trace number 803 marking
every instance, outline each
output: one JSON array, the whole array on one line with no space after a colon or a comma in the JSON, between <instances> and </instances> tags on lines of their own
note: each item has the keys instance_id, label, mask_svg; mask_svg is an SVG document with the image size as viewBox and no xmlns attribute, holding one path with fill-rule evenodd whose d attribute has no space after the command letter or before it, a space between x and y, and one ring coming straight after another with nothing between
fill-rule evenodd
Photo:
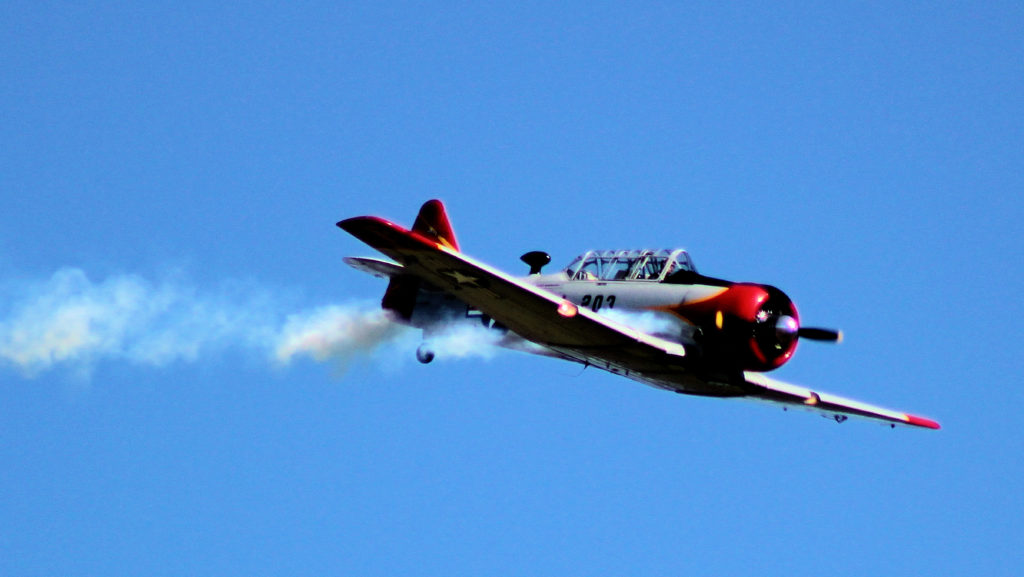
<instances>
[{"instance_id":1,"label":"number 803 marking","mask_svg":"<svg viewBox=\"0 0 1024 577\"><path fill-rule=\"evenodd\" d=\"M583 296L580 306L585 307L589 307L594 312L598 312L605 305L608 309L613 308L617 298L613 295L609 295L606 297L603 295L588 295Z\"/></svg>"}]
</instances>

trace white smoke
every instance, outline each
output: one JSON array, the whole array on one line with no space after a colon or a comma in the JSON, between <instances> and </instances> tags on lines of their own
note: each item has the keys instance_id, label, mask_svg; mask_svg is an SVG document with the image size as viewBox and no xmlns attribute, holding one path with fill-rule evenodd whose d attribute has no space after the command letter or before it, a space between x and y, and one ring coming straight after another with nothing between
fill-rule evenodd
<instances>
[{"instance_id":1,"label":"white smoke","mask_svg":"<svg viewBox=\"0 0 1024 577\"><path fill-rule=\"evenodd\" d=\"M612 320L644 333L663 337L674 338L678 336L684 325L669 315L653 311L635 311L616 309L602 309L600 314Z\"/></svg>"},{"instance_id":2,"label":"white smoke","mask_svg":"<svg viewBox=\"0 0 1024 577\"><path fill-rule=\"evenodd\" d=\"M402 326L392 322L386 313L378 307L370 309L363 307L332 305L305 312L289 315L279 333L275 336L274 357L280 364L288 364L297 356L307 356L317 361L332 361L344 367L357 355L371 353L384 344L396 342L406 331Z\"/></svg>"},{"instance_id":3,"label":"white smoke","mask_svg":"<svg viewBox=\"0 0 1024 577\"><path fill-rule=\"evenodd\" d=\"M134 275L112 277L100 283L92 283L80 269L67 268L57 272L48 281L27 283L12 295L3 295L13 303L9 312L0 324L0 359L19 368L27 374L35 374L59 364L73 364L86 371L101 357L121 358L158 366L177 359L192 359L216 331L216 320L209 326L199 326L194 319L207 319L191 311L177 310L192 300L179 297L177 288L170 285L155 286Z\"/></svg>"},{"instance_id":4,"label":"white smoke","mask_svg":"<svg viewBox=\"0 0 1024 577\"><path fill-rule=\"evenodd\" d=\"M213 289L202 290L176 276L153 282L133 274L114 275L96 282L79 268L63 268L45 280L0 284L0 367L7 366L29 377L60 368L87 378L101 362L117 361L158 368L173 363L198 362L231 349L253 352L275 366L286 366L301 359L333 363L342 371L356 358L383 359L382 351L410 358L419 341L418 333L392 322L376 303L332 305L297 311L281 297L247 283L222 283ZM483 328L463 327L441 331L430 340L439 357L492 356L497 336Z\"/></svg>"},{"instance_id":5,"label":"white smoke","mask_svg":"<svg viewBox=\"0 0 1024 577\"><path fill-rule=\"evenodd\" d=\"M441 358L451 358L458 359L472 357L487 359L491 358L501 351L500 345L504 336L501 332L487 328L480 324L474 323L453 323L428 336L426 340L427 345Z\"/></svg>"}]
</instances>

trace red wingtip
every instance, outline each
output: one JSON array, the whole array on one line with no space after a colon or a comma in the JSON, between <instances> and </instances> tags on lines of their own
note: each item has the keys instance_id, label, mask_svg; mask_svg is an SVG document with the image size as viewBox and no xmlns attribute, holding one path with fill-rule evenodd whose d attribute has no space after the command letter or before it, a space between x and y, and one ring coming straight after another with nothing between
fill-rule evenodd
<instances>
[{"instance_id":1,"label":"red wingtip","mask_svg":"<svg viewBox=\"0 0 1024 577\"><path fill-rule=\"evenodd\" d=\"M912 415L906 415L906 421L908 424L937 430L941 428L939 423L929 419Z\"/></svg>"}]
</instances>

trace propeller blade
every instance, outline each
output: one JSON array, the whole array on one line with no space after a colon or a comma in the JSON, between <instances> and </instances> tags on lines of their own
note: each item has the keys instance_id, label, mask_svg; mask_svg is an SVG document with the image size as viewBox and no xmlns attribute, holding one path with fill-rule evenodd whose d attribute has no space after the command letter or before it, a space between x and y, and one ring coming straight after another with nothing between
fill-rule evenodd
<instances>
[{"instance_id":1,"label":"propeller blade","mask_svg":"<svg viewBox=\"0 0 1024 577\"><path fill-rule=\"evenodd\" d=\"M830 342L841 342L843 336L841 331L829 329L808 327L801 327L798 332L798 337L811 340Z\"/></svg>"}]
</instances>

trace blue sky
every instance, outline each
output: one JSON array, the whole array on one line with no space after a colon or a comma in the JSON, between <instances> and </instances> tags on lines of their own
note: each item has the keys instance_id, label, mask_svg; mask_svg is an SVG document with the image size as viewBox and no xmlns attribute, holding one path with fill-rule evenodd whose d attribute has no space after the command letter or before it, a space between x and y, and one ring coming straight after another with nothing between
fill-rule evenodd
<instances>
[{"instance_id":1,"label":"blue sky","mask_svg":"<svg viewBox=\"0 0 1024 577\"><path fill-rule=\"evenodd\" d=\"M0 26L0 397L0 573L7 575L488 575L1018 574L1024 563L1024 445L1019 357L1024 213L1024 11L1018 3L564 3L316 3L159 6L14 2ZM942 431L894 430L864 422L836 423L749 403L681 397L572 365L510 353L414 363L415 336L373 325L382 283L342 265L341 257L373 252L333 226L347 216L375 213L409 225L421 202L444 199L465 252L497 267L526 273L519 254L546 249L559 266L589 248L687 247L707 275L776 284L793 296L807 324L842 327L847 340L837 347L806 343L776 377L938 419ZM387 343L340 361L285 344L326 318L362 323Z\"/></svg>"}]
</instances>

